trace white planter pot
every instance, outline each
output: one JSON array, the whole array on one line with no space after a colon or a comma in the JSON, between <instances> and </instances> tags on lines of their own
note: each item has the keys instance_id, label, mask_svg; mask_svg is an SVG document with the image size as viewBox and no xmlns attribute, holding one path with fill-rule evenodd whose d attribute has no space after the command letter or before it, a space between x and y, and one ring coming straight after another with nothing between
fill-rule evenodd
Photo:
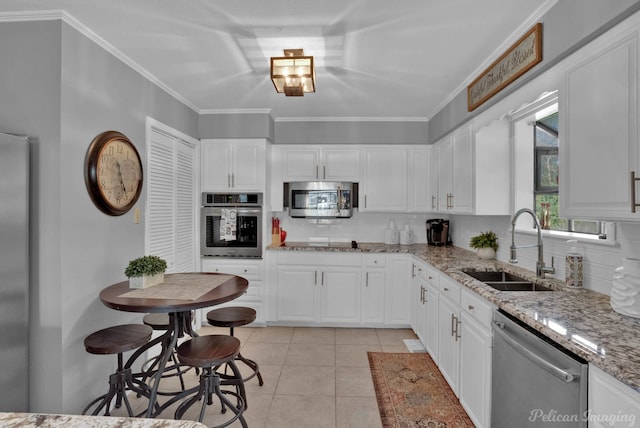
<instances>
[{"instance_id":1,"label":"white planter pot","mask_svg":"<svg viewBox=\"0 0 640 428\"><path fill-rule=\"evenodd\" d=\"M164 272L162 272L157 274L149 276L145 275L138 277L133 277L129 278L129 287L132 288L141 289L149 287L164 282Z\"/></svg>"},{"instance_id":2,"label":"white planter pot","mask_svg":"<svg viewBox=\"0 0 640 428\"><path fill-rule=\"evenodd\" d=\"M481 248L477 249L477 256L481 259L488 260L495 259L496 255L495 249L491 248Z\"/></svg>"}]
</instances>

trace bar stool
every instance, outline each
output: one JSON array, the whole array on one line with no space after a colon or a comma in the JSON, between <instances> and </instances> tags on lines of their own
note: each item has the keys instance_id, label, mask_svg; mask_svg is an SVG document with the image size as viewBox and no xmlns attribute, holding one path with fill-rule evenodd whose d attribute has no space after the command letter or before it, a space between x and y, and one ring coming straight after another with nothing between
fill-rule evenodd
<instances>
[{"instance_id":1,"label":"bar stool","mask_svg":"<svg viewBox=\"0 0 640 428\"><path fill-rule=\"evenodd\" d=\"M131 406L126 394L127 389L148 397L148 392L135 384L130 368L125 368L123 361L123 352L138 348L149 342L152 334L152 328L146 325L134 324L126 324L102 329L87 336L84 341L84 345L87 352L100 355L117 354L117 371L109 376L109 390L103 395L90 402L82 412L83 416L91 407L99 403L91 415L98 415L104 406L106 416L110 416L110 407L112 399L116 398L115 408L119 408L124 400L129 417L134 416Z\"/></svg>"},{"instance_id":2,"label":"bar stool","mask_svg":"<svg viewBox=\"0 0 640 428\"><path fill-rule=\"evenodd\" d=\"M247 427L243 414L246 407L246 396L242 376L234 361L240 350L240 341L235 337L224 335L209 335L194 337L178 346L177 353L180 362L193 367L202 369L198 388L193 396L179 405L175 412L174 419L180 419L187 410L198 401L202 401L198 422L203 422L206 406L213 404L213 395L217 395L222 407L221 412L225 413L228 407L235 415L222 424L211 428L219 428L227 426L239 419L243 427ZM222 364L230 367L233 375L225 375L215 372ZM235 385L235 391L220 389L224 385ZM225 395L230 395L236 398L235 406Z\"/></svg>"},{"instance_id":3,"label":"bar stool","mask_svg":"<svg viewBox=\"0 0 640 428\"><path fill-rule=\"evenodd\" d=\"M245 307L227 307L212 310L207 313L208 324L219 327L230 327L230 336L234 336L234 327L237 327L249 324L256 320L256 312L253 308ZM253 370L252 374L243 379L245 382L257 376L259 381L259 386L262 386L264 382L257 363L253 360L243 357L239 352L236 359L244 363Z\"/></svg>"},{"instance_id":4,"label":"bar stool","mask_svg":"<svg viewBox=\"0 0 640 428\"><path fill-rule=\"evenodd\" d=\"M156 331L167 331L170 327L170 318L168 313L148 313L143 318L143 323L149 326ZM185 384L183 374L190 369L178 364L175 349L168 359L173 364L169 367L165 368L162 378L178 376L180 382L181 390L185 391ZM168 343L162 340L160 353L146 361L142 366L142 371L145 375L143 380L153 376L156 368L159 364L162 357L165 353Z\"/></svg>"}]
</instances>

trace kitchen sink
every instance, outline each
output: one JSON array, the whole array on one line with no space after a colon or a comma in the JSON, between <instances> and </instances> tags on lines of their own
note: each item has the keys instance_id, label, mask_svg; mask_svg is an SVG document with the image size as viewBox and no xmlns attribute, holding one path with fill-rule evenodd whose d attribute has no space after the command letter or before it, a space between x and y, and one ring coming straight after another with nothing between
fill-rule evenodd
<instances>
[{"instance_id":1,"label":"kitchen sink","mask_svg":"<svg viewBox=\"0 0 640 428\"><path fill-rule=\"evenodd\" d=\"M464 273L490 286L495 289L502 291L553 291L550 288L537 284L532 281L504 271L485 271L463 270Z\"/></svg>"}]
</instances>

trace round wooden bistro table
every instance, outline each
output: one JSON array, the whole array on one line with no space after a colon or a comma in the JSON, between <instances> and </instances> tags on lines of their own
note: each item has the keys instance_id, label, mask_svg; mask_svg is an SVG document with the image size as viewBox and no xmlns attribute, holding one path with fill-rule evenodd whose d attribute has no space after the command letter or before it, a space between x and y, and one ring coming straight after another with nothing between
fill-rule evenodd
<instances>
[{"instance_id":1,"label":"round wooden bistro table","mask_svg":"<svg viewBox=\"0 0 640 428\"><path fill-rule=\"evenodd\" d=\"M158 387L168 361L179 338L185 335L198 336L191 328L192 316L190 311L217 305L233 300L245 293L248 287L248 281L244 278L230 274L210 273L179 273L165 275L164 282L144 289L130 289L128 281L119 282L103 289L100 293L100 299L105 306L119 311L147 313L170 313L170 327L167 332L137 350L127 361L126 367L130 368L136 359L154 345L165 342L164 354L160 360L149 394L149 401L146 418L156 417L163 409L157 405Z\"/></svg>"}]
</instances>

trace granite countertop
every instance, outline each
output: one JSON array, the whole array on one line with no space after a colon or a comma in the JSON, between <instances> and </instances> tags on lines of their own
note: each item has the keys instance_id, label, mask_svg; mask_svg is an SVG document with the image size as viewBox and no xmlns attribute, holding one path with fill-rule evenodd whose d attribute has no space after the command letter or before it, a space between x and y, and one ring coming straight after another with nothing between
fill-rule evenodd
<instances>
[{"instance_id":1,"label":"granite countertop","mask_svg":"<svg viewBox=\"0 0 640 428\"><path fill-rule=\"evenodd\" d=\"M330 251L402 253L412 254L449 276L531 327L588 361L640 393L640 320L617 313L611 308L609 296L585 289L573 289L565 286L563 281L548 279L542 280L535 278L535 273L512 264L495 260L488 261L479 259L473 252L456 247L435 247L424 244L398 245L389 245L378 243L359 243L357 249L352 249L350 242L318 246L303 242L288 242L278 247L267 247L273 251ZM463 269L490 270L502 269L553 289L552 292L499 291L463 273Z\"/></svg>"},{"instance_id":2,"label":"granite countertop","mask_svg":"<svg viewBox=\"0 0 640 428\"><path fill-rule=\"evenodd\" d=\"M104 416L72 415L29 413L0 413L0 426L6 427L27 428L84 428L88 427L105 428L119 428L123 427L130 428L206 428L206 426L198 422L186 420L174 420L135 418Z\"/></svg>"}]
</instances>

